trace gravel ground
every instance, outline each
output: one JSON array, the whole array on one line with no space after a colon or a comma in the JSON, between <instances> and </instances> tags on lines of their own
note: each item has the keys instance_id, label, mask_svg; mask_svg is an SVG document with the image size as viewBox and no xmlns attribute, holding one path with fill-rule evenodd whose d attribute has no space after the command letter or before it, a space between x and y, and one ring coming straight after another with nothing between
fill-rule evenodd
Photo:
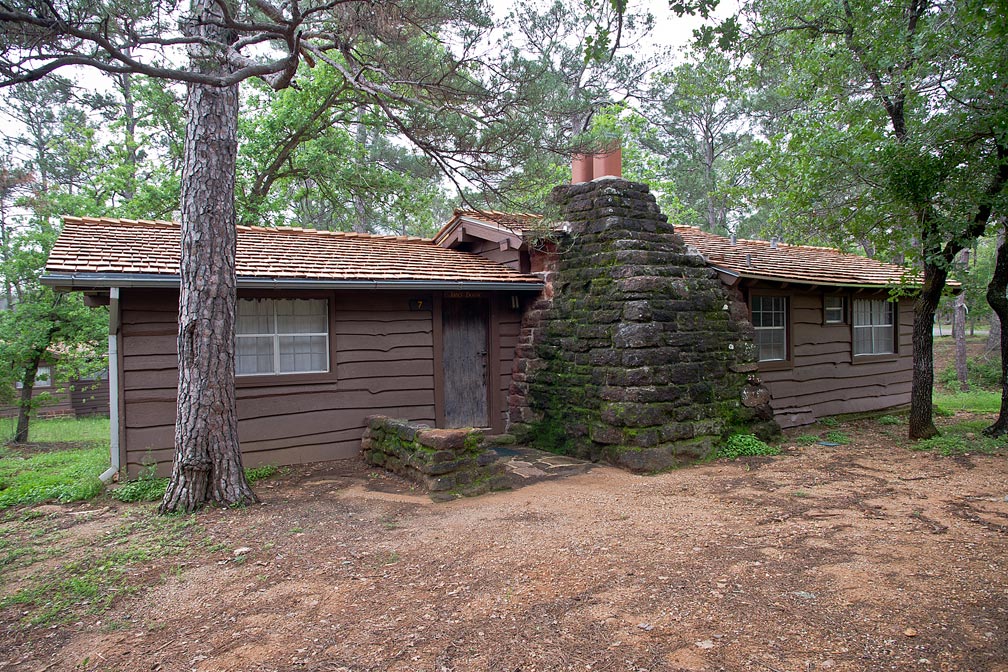
<instances>
[{"instance_id":1,"label":"gravel ground","mask_svg":"<svg viewBox=\"0 0 1008 672\"><path fill-rule=\"evenodd\" d=\"M864 421L839 426L854 442L840 446L788 444L782 456L713 463L655 476L637 476L606 467L477 498L436 505L393 477L377 474L354 460L301 467L258 488L265 503L241 511L203 511L196 519L210 541L175 563L170 557L153 560L134 576L135 592L114 601L111 611L60 626L23 626L15 609L1 610L0 670L398 670L531 672L541 670L755 670L774 671L931 670L1008 671L1008 463L1004 454L946 457L899 448L901 428ZM116 505L82 518L75 545L100 544L101 532L137 506ZM23 573L5 580L4 595L32 577Z\"/></svg>"}]
</instances>

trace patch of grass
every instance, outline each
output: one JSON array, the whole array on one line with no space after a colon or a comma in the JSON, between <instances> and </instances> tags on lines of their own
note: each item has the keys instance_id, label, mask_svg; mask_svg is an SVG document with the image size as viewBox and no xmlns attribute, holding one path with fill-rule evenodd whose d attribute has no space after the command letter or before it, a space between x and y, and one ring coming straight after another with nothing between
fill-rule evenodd
<instances>
[{"instance_id":1,"label":"patch of grass","mask_svg":"<svg viewBox=\"0 0 1008 672\"><path fill-rule=\"evenodd\" d=\"M157 501L163 498L168 484L168 479L141 475L140 478L123 483L110 494L113 498L123 502L144 502Z\"/></svg>"},{"instance_id":2,"label":"patch of grass","mask_svg":"<svg viewBox=\"0 0 1008 672\"><path fill-rule=\"evenodd\" d=\"M271 477L279 473L278 467L271 465L263 465L258 467L245 469L245 475L250 484L254 484L258 481Z\"/></svg>"},{"instance_id":3,"label":"patch of grass","mask_svg":"<svg viewBox=\"0 0 1008 672\"><path fill-rule=\"evenodd\" d=\"M36 443L89 442L103 442L107 445L109 438L109 418L95 416L84 418L48 418L44 419L34 418L29 422L29 440ZM0 442L5 442L11 439L14 435L16 427L16 418L0 418Z\"/></svg>"},{"instance_id":4,"label":"patch of grass","mask_svg":"<svg viewBox=\"0 0 1008 672\"><path fill-rule=\"evenodd\" d=\"M117 527L105 535L90 541L82 551L74 555L74 559L48 570L34 573L26 586L0 599L0 609L16 606L25 613L23 620L26 624L43 625L71 622L86 614L101 614L108 610L118 597L136 592L141 587L133 578L144 574L138 569L156 559L166 557L179 558L188 555L193 545L194 538L204 534L193 516L164 516L148 511L135 510L128 513Z\"/></svg>"},{"instance_id":5,"label":"patch of grass","mask_svg":"<svg viewBox=\"0 0 1008 672\"><path fill-rule=\"evenodd\" d=\"M927 439L918 441L910 445L911 450L936 452L944 456L964 455L969 453L978 454L992 454L1004 449L1001 440L985 436L982 431L990 422L981 420L963 422L948 426L942 428L940 435Z\"/></svg>"},{"instance_id":6,"label":"patch of grass","mask_svg":"<svg viewBox=\"0 0 1008 672\"><path fill-rule=\"evenodd\" d=\"M1001 369L1000 360L995 357L983 357L976 358L967 358L967 381L971 387L977 387L987 390L994 390L999 388L1001 384ZM937 376L938 380L946 389L953 390L959 389L959 381L954 363L950 364Z\"/></svg>"},{"instance_id":7,"label":"patch of grass","mask_svg":"<svg viewBox=\"0 0 1008 672\"><path fill-rule=\"evenodd\" d=\"M933 397L935 413L946 417L953 415L957 411L963 411L979 413L997 413L1000 408L1000 392L994 392L979 390L973 390L969 392L959 392L946 394L937 392Z\"/></svg>"},{"instance_id":8,"label":"patch of grass","mask_svg":"<svg viewBox=\"0 0 1008 672\"><path fill-rule=\"evenodd\" d=\"M819 419L819 423L824 426L829 428L835 427L839 425L839 420L833 417L824 417Z\"/></svg>"},{"instance_id":9,"label":"patch of grass","mask_svg":"<svg viewBox=\"0 0 1008 672\"><path fill-rule=\"evenodd\" d=\"M793 493L793 497L794 496L798 498L807 498L810 494L806 491L802 490L798 490Z\"/></svg>"},{"instance_id":10,"label":"patch of grass","mask_svg":"<svg viewBox=\"0 0 1008 672\"><path fill-rule=\"evenodd\" d=\"M825 433L824 440L834 443L843 445L851 442L850 438L843 432L835 430Z\"/></svg>"},{"instance_id":11,"label":"patch of grass","mask_svg":"<svg viewBox=\"0 0 1008 672\"><path fill-rule=\"evenodd\" d=\"M899 425L904 424L905 421L902 417L890 415L884 415L877 418L878 424L883 425Z\"/></svg>"},{"instance_id":12,"label":"patch of grass","mask_svg":"<svg viewBox=\"0 0 1008 672\"><path fill-rule=\"evenodd\" d=\"M743 456L770 455L777 455L781 451L776 447L770 446L752 434L734 434L718 449L718 456L723 458L734 459Z\"/></svg>"},{"instance_id":13,"label":"patch of grass","mask_svg":"<svg viewBox=\"0 0 1008 672\"><path fill-rule=\"evenodd\" d=\"M108 447L99 444L89 447L32 454L26 454L14 448L0 449L0 509L13 506L36 504L48 501L56 501L62 503L86 500L97 496L103 492L105 487L99 477L109 466Z\"/></svg>"},{"instance_id":14,"label":"patch of grass","mask_svg":"<svg viewBox=\"0 0 1008 672\"><path fill-rule=\"evenodd\" d=\"M811 445L816 443L820 440L820 436L809 434L804 434L795 438L795 442L799 445Z\"/></svg>"},{"instance_id":15,"label":"patch of grass","mask_svg":"<svg viewBox=\"0 0 1008 672\"><path fill-rule=\"evenodd\" d=\"M151 502L161 500L165 493L169 480L168 478L158 478L153 475L153 469L148 469L143 471L137 479L123 483L112 492L112 497L123 502ZM251 468L245 470L246 477L251 485L281 472L275 465L264 465L259 467Z\"/></svg>"}]
</instances>

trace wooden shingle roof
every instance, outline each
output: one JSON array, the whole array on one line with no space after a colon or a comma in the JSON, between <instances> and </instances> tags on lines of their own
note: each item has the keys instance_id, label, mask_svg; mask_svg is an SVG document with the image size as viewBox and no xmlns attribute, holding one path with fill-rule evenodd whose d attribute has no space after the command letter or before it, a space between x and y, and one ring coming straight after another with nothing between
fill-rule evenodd
<instances>
[{"instance_id":1,"label":"wooden shingle roof","mask_svg":"<svg viewBox=\"0 0 1008 672\"><path fill-rule=\"evenodd\" d=\"M920 285L920 276L911 269L830 248L779 243L775 246L768 241L739 239L733 243L729 238L707 232L693 226L675 225L675 231L682 236L686 244L695 248L715 267L745 278L819 285L858 287L893 287L903 284ZM449 224L456 223L461 215L509 231L518 236L541 225L542 217L525 213L510 215L503 213L458 210ZM444 234L447 226L438 235Z\"/></svg>"},{"instance_id":2,"label":"wooden shingle roof","mask_svg":"<svg viewBox=\"0 0 1008 672\"><path fill-rule=\"evenodd\" d=\"M441 283L449 286L500 284L518 288L524 285L533 290L542 284L540 279L492 262L480 256L441 247L424 238L334 232L305 229L237 226L236 273L240 284L259 279L309 283L370 282L414 284ZM76 286L85 286L85 280L119 276L144 276L154 282L159 278L179 278L180 228L176 223L164 221L65 217L63 230L51 252L45 270L46 282L59 286L61 279L76 278Z\"/></svg>"},{"instance_id":3,"label":"wooden shingle roof","mask_svg":"<svg viewBox=\"0 0 1008 672\"><path fill-rule=\"evenodd\" d=\"M738 239L733 243L731 239L704 231L696 227L675 226L675 231L682 236L686 244L694 247L707 258L711 265L746 278L839 286L892 287L903 283L916 284L920 281L911 269L854 254L845 253L832 248L786 244L757 240Z\"/></svg>"}]
</instances>

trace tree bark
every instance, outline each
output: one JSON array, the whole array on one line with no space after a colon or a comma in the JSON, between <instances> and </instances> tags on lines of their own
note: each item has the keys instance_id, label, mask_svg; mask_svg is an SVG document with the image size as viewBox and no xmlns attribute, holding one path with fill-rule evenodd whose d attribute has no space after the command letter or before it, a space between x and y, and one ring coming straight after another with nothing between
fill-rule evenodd
<instances>
[{"instance_id":1,"label":"tree bark","mask_svg":"<svg viewBox=\"0 0 1008 672\"><path fill-rule=\"evenodd\" d=\"M966 313L965 292L961 291L955 298L952 331L955 348L955 367L960 390L964 392L969 391L966 340ZM969 249L960 252L960 262L968 269Z\"/></svg>"},{"instance_id":2,"label":"tree bark","mask_svg":"<svg viewBox=\"0 0 1008 672\"><path fill-rule=\"evenodd\" d=\"M1000 324L1008 319L1008 246L1005 241L1004 229L998 237L998 244L995 269L987 290L986 298ZM984 429L984 433L990 436L1002 436L1008 433L1008 331L999 329L999 334L1001 361L1001 397L1000 410L997 420L990 426ZM1004 224L1008 227L1008 219Z\"/></svg>"},{"instance_id":3,"label":"tree bark","mask_svg":"<svg viewBox=\"0 0 1008 672\"><path fill-rule=\"evenodd\" d=\"M226 506L243 505L259 501L245 478L239 444L234 387L235 369L236 241L234 189L237 148L238 85L221 88L191 83L188 88L186 141L184 150L181 204L181 248L178 349L179 373L175 444L176 453L171 478L160 508L160 512L195 511L210 502ZM199 31L222 30L213 24L219 21L219 9L213 0L194 2ZM193 67L220 68L220 61L206 56Z\"/></svg>"},{"instance_id":4,"label":"tree bark","mask_svg":"<svg viewBox=\"0 0 1008 672\"><path fill-rule=\"evenodd\" d=\"M33 392L38 370L41 360L41 353L32 359L25 368L22 378L22 385L18 402L18 414L16 428L13 440L15 444L27 443L29 436L29 426L32 409Z\"/></svg>"},{"instance_id":5,"label":"tree bark","mask_svg":"<svg viewBox=\"0 0 1008 672\"><path fill-rule=\"evenodd\" d=\"M923 439L935 436L938 432L933 421L933 402L932 398L934 378L933 363L933 327L935 314L947 276L947 270L930 263L925 263L923 285L920 295L915 302L912 340L913 348L913 366L911 400L911 407L908 422L910 439Z\"/></svg>"}]
</instances>

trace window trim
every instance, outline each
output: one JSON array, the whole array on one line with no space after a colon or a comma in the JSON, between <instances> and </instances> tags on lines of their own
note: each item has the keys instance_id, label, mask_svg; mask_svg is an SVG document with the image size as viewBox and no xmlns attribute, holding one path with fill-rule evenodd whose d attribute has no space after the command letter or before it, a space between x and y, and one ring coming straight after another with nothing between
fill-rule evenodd
<instances>
[{"instance_id":1,"label":"window trim","mask_svg":"<svg viewBox=\"0 0 1008 672\"><path fill-rule=\"evenodd\" d=\"M282 373L235 375L236 388L279 386L332 382L337 381L336 362L336 296L335 292L313 291L298 292L277 290L273 291L239 290L237 299L318 299L327 301L328 349L328 371L307 373ZM236 359L237 357L237 341L236 343Z\"/></svg>"},{"instance_id":2,"label":"window trim","mask_svg":"<svg viewBox=\"0 0 1008 672\"><path fill-rule=\"evenodd\" d=\"M844 294L823 294L822 299L822 322L823 326L843 326L849 324L851 320L850 314L851 310L851 302L848 295ZM827 300L836 298L841 300L841 310L842 316L839 321L828 319L828 313Z\"/></svg>"},{"instance_id":3,"label":"window trim","mask_svg":"<svg viewBox=\"0 0 1008 672\"><path fill-rule=\"evenodd\" d=\"M758 347L754 339L754 344L757 348L757 363L760 370L765 371L784 370L793 368L792 328L793 320L793 299L792 294L784 291L760 289L750 292L748 304L750 324L753 324L754 332L757 328L753 322L753 301L759 297L782 297L785 302L784 314L785 322L784 328L785 344L785 359L779 360L759 360Z\"/></svg>"},{"instance_id":4,"label":"window trim","mask_svg":"<svg viewBox=\"0 0 1008 672\"><path fill-rule=\"evenodd\" d=\"M33 391L39 389L50 389L54 387L53 380L53 372L54 366L50 364L40 364L37 368L36 373L36 377L32 387ZM17 380L15 383L15 390L23 390L23 381ZM45 379L40 381L39 377L44 368L46 370Z\"/></svg>"},{"instance_id":5,"label":"window trim","mask_svg":"<svg viewBox=\"0 0 1008 672\"><path fill-rule=\"evenodd\" d=\"M875 297L856 297L851 301L850 334L851 360L853 364L861 364L884 361L892 361L898 359L900 355L899 338L900 314L900 300L886 297L873 296ZM892 306L892 323L891 327L893 348L892 352L884 353L867 353L859 354L855 353L855 329L856 329L853 304L855 300L874 301L882 301L888 303Z\"/></svg>"}]
</instances>

